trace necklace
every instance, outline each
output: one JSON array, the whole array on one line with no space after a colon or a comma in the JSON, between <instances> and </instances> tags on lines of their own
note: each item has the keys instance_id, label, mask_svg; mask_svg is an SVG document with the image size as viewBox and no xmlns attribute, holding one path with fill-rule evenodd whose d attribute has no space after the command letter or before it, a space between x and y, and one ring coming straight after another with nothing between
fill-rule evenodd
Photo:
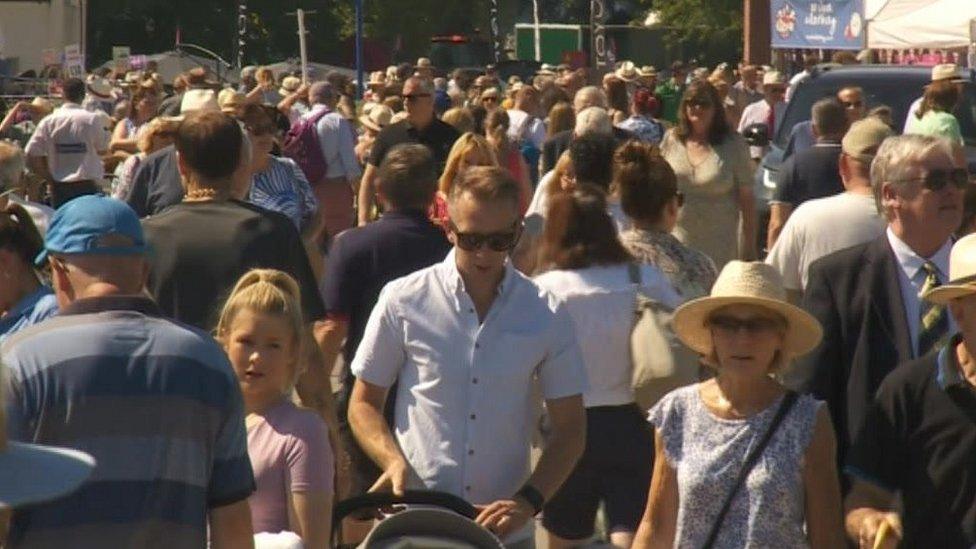
<instances>
[{"instance_id":1,"label":"necklace","mask_svg":"<svg viewBox=\"0 0 976 549\"><path fill-rule=\"evenodd\" d=\"M693 178L697 176L697 170L706 162L707 162L711 155L711 146L707 142L703 144L696 142L694 142L689 139L684 148L687 161L691 169ZM693 145L705 152L697 163L693 162L691 157L690 150L692 145Z\"/></svg>"},{"instance_id":2,"label":"necklace","mask_svg":"<svg viewBox=\"0 0 976 549\"><path fill-rule=\"evenodd\" d=\"M209 188L200 188L198 189L194 189L188 190L185 194L184 201L196 201L211 200L215 199L218 193L215 189Z\"/></svg>"}]
</instances>

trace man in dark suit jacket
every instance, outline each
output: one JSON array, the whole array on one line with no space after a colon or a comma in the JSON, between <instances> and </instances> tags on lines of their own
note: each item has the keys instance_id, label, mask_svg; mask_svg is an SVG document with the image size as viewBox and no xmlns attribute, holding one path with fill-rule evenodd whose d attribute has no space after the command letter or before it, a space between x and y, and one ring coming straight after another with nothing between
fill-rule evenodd
<instances>
[{"instance_id":1,"label":"man in dark suit jacket","mask_svg":"<svg viewBox=\"0 0 976 549\"><path fill-rule=\"evenodd\" d=\"M547 173L553 169L562 153L568 149L574 135L583 135L585 129L578 127L574 129L561 132L548 139L543 143L542 160L542 174ZM573 106L574 111L577 116L586 109L592 107L599 107L605 110L608 108L608 100L603 90L595 86L587 86L579 90L574 97ZM631 132L615 127L611 124L611 130L618 144L635 137Z\"/></svg>"},{"instance_id":2,"label":"man in dark suit jacket","mask_svg":"<svg viewBox=\"0 0 976 549\"><path fill-rule=\"evenodd\" d=\"M899 364L927 353L951 330L947 313L933 313L934 322L921 320L928 311L917 296L931 282L928 269L934 264L933 274L939 283L946 282L951 236L961 223L963 178L959 180L958 162L950 144L928 136L909 135L889 138L881 145L871 171L872 187L889 224L885 235L876 240L826 256L811 265L802 305L822 323L825 338L815 351L803 359L787 377L787 383L827 401L838 436L839 459L857 435L881 380Z\"/></svg>"}]
</instances>

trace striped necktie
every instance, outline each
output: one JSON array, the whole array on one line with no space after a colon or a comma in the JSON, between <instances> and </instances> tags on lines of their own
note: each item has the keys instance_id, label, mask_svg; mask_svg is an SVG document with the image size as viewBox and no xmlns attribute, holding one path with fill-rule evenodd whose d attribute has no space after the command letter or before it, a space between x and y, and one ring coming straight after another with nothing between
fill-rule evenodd
<instances>
[{"instance_id":1,"label":"striped necktie","mask_svg":"<svg viewBox=\"0 0 976 549\"><path fill-rule=\"evenodd\" d=\"M920 298L920 318L918 342L918 356L922 356L939 347L948 335L949 325L946 309L944 305L937 305ZM926 274L920 295L924 295L928 291L940 285L937 267L927 260L922 267Z\"/></svg>"}]
</instances>

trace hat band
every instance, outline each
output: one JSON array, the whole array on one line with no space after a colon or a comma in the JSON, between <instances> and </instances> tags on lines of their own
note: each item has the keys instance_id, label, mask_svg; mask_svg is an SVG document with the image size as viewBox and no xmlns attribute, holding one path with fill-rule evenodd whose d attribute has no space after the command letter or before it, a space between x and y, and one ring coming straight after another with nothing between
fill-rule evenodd
<instances>
[{"instance_id":1,"label":"hat band","mask_svg":"<svg viewBox=\"0 0 976 549\"><path fill-rule=\"evenodd\" d=\"M972 274L974 275L970 275L956 279L951 280L946 283L945 286L952 285L967 285L971 283L976 282L976 274Z\"/></svg>"}]
</instances>

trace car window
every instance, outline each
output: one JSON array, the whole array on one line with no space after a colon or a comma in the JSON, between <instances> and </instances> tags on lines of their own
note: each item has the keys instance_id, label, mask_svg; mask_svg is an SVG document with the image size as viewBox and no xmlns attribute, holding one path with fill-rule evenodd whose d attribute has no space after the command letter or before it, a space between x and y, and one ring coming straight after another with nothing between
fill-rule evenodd
<instances>
[{"instance_id":1,"label":"car window","mask_svg":"<svg viewBox=\"0 0 976 549\"><path fill-rule=\"evenodd\" d=\"M925 86L928 82L927 75L920 73L916 75L899 75L898 79L883 80L875 78L858 83L855 75L850 79L815 79L804 83L794 94L786 113L783 123L774 140L779 147L785 148L791 129L798 123L809 120L813 103L822 98L835 96L836 92L848 85L859 85L864 91L864 97L867 111L884 104L891 108L893 120L898 128L902 128L912 103L923 95ZM967 144L976 144L976 86L971 82L966 82L964 90L963 99L955 113Z\"/></svg>"}]
</instances>

